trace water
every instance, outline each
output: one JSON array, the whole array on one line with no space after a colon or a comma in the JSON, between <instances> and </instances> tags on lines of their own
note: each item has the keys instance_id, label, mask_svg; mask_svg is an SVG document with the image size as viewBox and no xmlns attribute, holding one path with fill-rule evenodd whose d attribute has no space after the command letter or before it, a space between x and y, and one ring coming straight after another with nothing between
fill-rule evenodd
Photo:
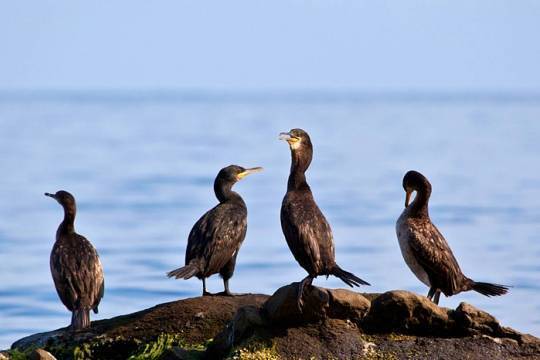
<instances>
[{"instance_id":1,"label":"water","mask_svg":"<svg viewBox=\"0 0 540 360\"><path fill-rule=\"evenodd\" d=\"M416 169L426 174L433 184L431 216L451 245L465 273L474 279L513 285L509 296L489 299L471 292L440 300L443 306L454 307L464 300L493 313L503 324L540 336L540 173L537 162L540 151L540 101L534 97L451 96L447 97L349 96L242 97L166 94L133 94L25 96L3 95L0 100L0 243L0 348L5 348L21 336L65 326L71 317L57 297L49 271L49 255L62 214L61 207L42 193L65 189L76 195L79 211L75 228L91 240L99 251L105 271L106 291L97 320L148 308L159 303L199 295L202 289L199 280L177 281L166 278L164 273L182 264L187 236L195 220L216 203L211 186L219 168L233 163L245 166L263 166L265 171L247 178L235 186L249 207L248 235L239 255L231 287L234 292L272 293L278 287L300 279L305 275L288 250L279 225L279 207L285 191L290 159L287 144L277 140L278 133L299 126L310 132L315 149L308 178L318 202L333 227L338 264L374 284L362 291L378 292L401 288L425 294L428 290L411 274L401 256L393 228L405 202L400 180L407 169ZM320 278L315 284L330 287L343 287L339 280ZM208 281L210 291L222 291L222 282L217 276Z\"/></svg>"}]
</instances>

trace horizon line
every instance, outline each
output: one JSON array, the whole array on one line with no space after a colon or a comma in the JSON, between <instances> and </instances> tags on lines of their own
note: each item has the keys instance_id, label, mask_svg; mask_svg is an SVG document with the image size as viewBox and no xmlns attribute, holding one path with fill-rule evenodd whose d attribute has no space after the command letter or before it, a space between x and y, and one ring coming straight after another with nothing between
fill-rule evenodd
<instances>
[{"instance_id":1,"label":"horizon line","mask_svg":"<svg viewBox=\"0 0 540 360\"><path fill-rule=\"evenodd\" d=\"M18 88L14 89L0 88L0 101L61 101L61 100L90 102L95 101L144 101L167 102L182 101L186 102L205 101L270 101L300 102L323 101L369 102L376 101L396 101L400 102L415 101L455 101L540 102L540 90L520 89L389 89L343 88L270 88L247 89L233 88L194 88L41 88Z\"/></svg>"}]
</instances>

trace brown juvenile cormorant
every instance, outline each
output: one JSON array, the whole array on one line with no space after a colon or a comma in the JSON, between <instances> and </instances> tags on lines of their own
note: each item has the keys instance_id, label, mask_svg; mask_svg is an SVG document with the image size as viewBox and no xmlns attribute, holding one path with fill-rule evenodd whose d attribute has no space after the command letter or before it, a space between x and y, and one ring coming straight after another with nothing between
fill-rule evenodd
<instances>
[{"instance_id":1,"label":"brown juvenile cormorant","mask_svg":"<svg viewBox=\"0 0 540 360\"><path fill-rule=\"evenodd\" d=\"M304 287L311 284L314 278L320 275L334 275L350 286L369 285L369 283L342 269L336 264L333 238L331 228L326 219L314 200L311 190L306 180L305 173L311 163L313 150L309 135L303 129L294 129L289 132L280 134L280 139L288 142L291 151L292 161L287 187L287 192L283 200L281 210L281 225L288 245L296 260L307 272L308 276L299 283L297 297L298 305L301 309L303 304L302 298Z\"/></svg>"},{"instance_id":2,"label":"brown juvenile cormorant","mask_svg":"<svg viewBox=\"0 0 540 360\"><path fill-rule=\"evenodd\" d=\"M231 190L232 186L238 181L249 174L263 170L259 167L247 169L236 165L230 165L220 170L214 182L214 192L220 203L207 212L195 223L189 235L185 258L185 266L169 272L168 277L187 279L195 276L203 281L203 296L211 294L206 291L206 279L214 274L219 273L223 279L224 285L224 291L218 295L232 296L229 290L229 280L233 275L237 256L241 245L245 237L247 228L247 206L239 194Z\"/></svg>"},{"instance_id":3,"label":"brown juvenile cormorant","mask_svg":"<svg viewBox=\"0 0 540 360\"><path fill-rule=\"evenodd\" d=\"M56 235L56 241L53 247L50 258L50 268L57 292L62 302L72 313L71 326L72 330L80 330L90 326L90 310L97 314L99 304L104 294L104 277L101 263L96 250L89 240L75 232L74 223L76 212L76 204L75 199L70 193L61 190L54 194L46 193L44 194L55 199L64 208L64 218L58 228Z\"/></svg>"},{"instance_id":4,"label":"brown juvenile cormorant","mask_svg":"<svg viewBox=\"0 0 540 360\"><path fill-rule=\"evenodd\" d=\"M451 250L444 237L430 219L428 211L428 203L431 192L431 184L421 173L414 171L408 171L403 179L403 187L406 193L405 208L396 224L396 231L402 254L406 263L419 280L430 288L427 297L438 305L441 291L447 297L465 291L473 290L489 297L507 294L508 287L501 285L474 281L463 274ZM417 193L413 202L409 206L410 197L413 190Z\"/></svg>"}]
</instances>

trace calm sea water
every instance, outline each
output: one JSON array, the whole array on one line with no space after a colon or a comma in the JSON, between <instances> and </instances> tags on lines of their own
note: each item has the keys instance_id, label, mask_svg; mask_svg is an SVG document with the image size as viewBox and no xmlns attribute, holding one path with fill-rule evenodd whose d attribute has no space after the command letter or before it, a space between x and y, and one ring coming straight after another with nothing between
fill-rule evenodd
<instances>
[{"instance_id":1,"label":"calm sea water","mask_svg":"<svg viewBox=\"0 0 540 360\"><path fill-rule=\"evenodd\" d=\"M424 294L428 291L413 275L402 260L393 226L403 207L402 175L411 168L423 172L432 182L431 216L449 242L465 273L474 279L513 285L510 295L489 299L471 292L440 300L443 306L454 307L465 300L492 313L506 325L540 336L540 101L534 98L474 97L297 96L287 97L239 97L168 94L16 96L4 96L0 100L0 348L5 348L21 336L65 326L71 317L56 295L49 269L49 255L62 214L61 207L42 193L64 189L74 193L78 202L77 231L91 240L98 250L105 270L106 291L97 320L148 308L159 303L200 295L201 283L197 280L177 281L166 278L165 273L183 263L186 238L195 220L217 203L211 186L219 169L230 164L265 167L265 172L248 177L235 187L248 204L249 222L247 237L241 250L231 287L234 292L271 293L282 285L301 279L305 274L290 254L280 229L279 206L285 191L290 159L288 146L277 139L278 133L299 126L310 132L314 146L314 160L307 176L315 196L333 228L339 265L374 284L361 291L380 292L393 289L405 289ZM344 287L338 280L320 278L315 284L330 287ZM222 291L222 282L216 275L209 282L210 291Z\"/></svg>"}]
</instances>

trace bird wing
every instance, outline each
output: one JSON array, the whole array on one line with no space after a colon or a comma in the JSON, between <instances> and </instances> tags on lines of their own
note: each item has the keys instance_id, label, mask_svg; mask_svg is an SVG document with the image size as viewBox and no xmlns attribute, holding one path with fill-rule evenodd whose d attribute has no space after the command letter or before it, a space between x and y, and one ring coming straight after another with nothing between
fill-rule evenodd
<instances>
[{"instance_id":1,"label":"bird wing","mask_svg":"<svg viewBox=\"0 0 540 360\"><path fill-rule=\"evenodd\" d=\"M306 271L311 274L321 274L330 268L334 263L334 249L332 232L330 227L324 216L312 198L301 197L301 199L289 198L285 197L281 212L281 222L283 231L290 249L295 258Z\"/></svg>"},{"instance_id":2,"label":"bird wing","mask_svg":"<svg viewBox=\"0 0 540 360\"><path fill-rule=\"evenodd\" d=\"M201 271L208 275L218 272L236 253L239 249L245 237L247 229L247 213L244 208L227 204L219 204L201 217L191 230L186 251L186 265L194 259L198 261Z\"/></svg>"},{"instance_id":3,"label":"bird wing","mask_svg":"<svg viewBox=\"0 0 540 360\"><path fill-rule=\"evenodd\" d=\"M464 276L450 248L445 239L438 229L428 220L411 220L410 237L409 244L415 258L424 269L428 275L431 285L442 290L445 295L452 295L459 289L461 280Z\"/></svg>"},{"instance_id":4,"label":"bird wing","mask_svg":"<svg viewBox=\"0 0 540 360\"><path fill-rule=\"evenodd\" d=\"M104 279L102 267L96 250L88 240L82 236L77 234L73 234L74 238L55 243L51 255L50 267L56 289L61 300L68 309L72 311L80 308L93 309L97 309L104 292Z\"/></svg>"}]
</instances>

